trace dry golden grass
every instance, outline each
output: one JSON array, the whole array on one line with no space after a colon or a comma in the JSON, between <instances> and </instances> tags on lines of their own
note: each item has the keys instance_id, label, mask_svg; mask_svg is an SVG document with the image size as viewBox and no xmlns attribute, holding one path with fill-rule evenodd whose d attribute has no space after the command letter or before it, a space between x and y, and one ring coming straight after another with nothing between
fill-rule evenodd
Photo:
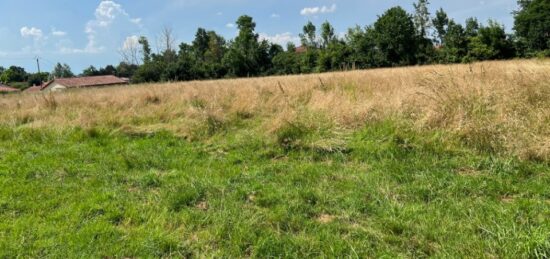
<instances>
[{"instance_id":1,"label":"dry golden grass","mask_svg":"<svg viewBox=\"0 0 550 259\"><path fill-rule=\"evenodd\" d=\"M372 121L391 118L405 121L419 128L441 129L457 135L470 145L492 151L512 153L524 158L550 160L550 60L523 60L519 61L487 62L470 65L430 66L372 70L293 76L141 85L137 86L79 90L60 93L32 95L17 95L0 97L0 125L11 127L43 127L63 129L69 127L93 128L98 127L130 132L150 132L166 130L191 138L208 136L238 120L253 119L255 129L269 135L290 124L338 135L352 131Z\"/></svg>"}]
</instances>

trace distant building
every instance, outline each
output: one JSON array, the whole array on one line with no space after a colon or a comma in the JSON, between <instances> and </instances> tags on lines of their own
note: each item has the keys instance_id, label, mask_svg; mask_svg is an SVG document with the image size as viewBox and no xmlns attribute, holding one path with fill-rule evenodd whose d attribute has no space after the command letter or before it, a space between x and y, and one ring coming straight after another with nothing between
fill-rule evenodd
<instances>
[{"instance_id":1,"label":"distant building","mask_svg":"<svg viewBox=\"0 0 550 259\"><path fill-rule=\"evenodd\" d=\"M15 88L10 87L2 84L1 82L0 85L0 94L15 93L20 92L20 90Z\"/></svg>"},{"instance_id":2,"label":"distant building","mask_svg":"<svg viewBox=\"0 0 550 259\"><path fill-rule=\"evenodd\" d=\"M82 88L99 87L113 86L120 85L124 85L128 84L128 81L111 75L105 76L78 77L72 78L63 78L55 79L44 84L41 90L46 91L60 91L70 89Z\"/></svg>"},{"instance_id":3,"label":"distant building","mask_svg":"<svg viewBox=\"0 0 550 259\"><path fill-rule=\"evenodd\" d=\"M42 90L43 86L41 85L39 86L33 86L28 88L23 91L25 93L31 93L40 92Z\"/></svg>"},{"instance_id":4,"label":"distant building","mask_svg":"<svg viewBox=\"0 0 550 259\"><path fill-rule=\"evenodd\" d=\"M307 52L307 47L305 46L300 46L295 49L295 53L303 53Z\"/></svg>"}]
</instances>

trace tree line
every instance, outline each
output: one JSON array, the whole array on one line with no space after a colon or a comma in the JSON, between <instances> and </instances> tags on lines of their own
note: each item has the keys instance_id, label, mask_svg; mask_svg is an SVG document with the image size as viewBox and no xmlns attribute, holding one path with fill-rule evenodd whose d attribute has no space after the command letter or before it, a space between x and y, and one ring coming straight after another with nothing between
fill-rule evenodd
<instances>
[{"instance_id":1,"label":"tree line","mask_svg":"<svg viewBox=\"0 0 550 259\"><path fill-rule=\"evenodd\" d=\"M134 83L209 79L256 76L297 74L355 69L431 64L466 63L476 61L544 56L550 56L550 0L518 0L518 10L514 12L514 34L506 33L504 26L496 21L492 20L483 23L473 16L462 23L453 19L441 8L431 14L428 0L419 0L414 4L414 10L412 14L398 6L386 10L373 24L363 27L357 26L349 29L343 37L337 35L333 26L327 21L319 25L309 22L304 25L300 34L300 47L290 42L285 47L259 38L253 18L246 15L240 16L236 22L239 33L234 39L227 40L214 31L198 28L193 42L176 45L172 30L166 29L161 33L161 49L154 53L147 37L140 37L137 45L121 53L124 61L115 67L111 65L98 69L92 66L80 73L85 76L102 75L114 75L131 78ZM14 67L7 69L0 68L1 82L18 82L27 81L29 86L49 77L74 77L68 65L57 64L52 73L26 74L22 68Z\"/></svg>"}]
</instances>

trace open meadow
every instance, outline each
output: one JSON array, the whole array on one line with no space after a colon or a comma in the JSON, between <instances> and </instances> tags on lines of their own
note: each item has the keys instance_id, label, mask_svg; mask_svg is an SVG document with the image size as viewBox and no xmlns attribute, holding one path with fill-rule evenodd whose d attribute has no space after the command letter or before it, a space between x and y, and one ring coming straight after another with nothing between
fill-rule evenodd
<instances>
[{"instance_id":1,"label":"open meadow","mask_svg":"<svg viewBox=\"0 0 550 259\"><path fill-rule=\"evenodd\" d=\"M306 75L139 85L122 87L77 90L58 93L0 95L0 258L16 255L23 257L320 257L476 257L545 258L550 256L550 82L550 59L538 59L378 69Z\"/></svg>"}]
</instances>

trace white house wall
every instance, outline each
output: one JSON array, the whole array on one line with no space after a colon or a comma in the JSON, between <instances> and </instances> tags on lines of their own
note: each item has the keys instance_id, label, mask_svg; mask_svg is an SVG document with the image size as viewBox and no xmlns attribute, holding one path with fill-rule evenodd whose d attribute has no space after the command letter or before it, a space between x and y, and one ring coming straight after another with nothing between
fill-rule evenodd
<instances>
[{"instance_id":1,"label":"white house wall","mask_svg":"<svg viewBox=\"0 0 550 259\"><path fill-rule=\"evenodd\" d=\"M53 92L58 91L62 91L67 89L67 87L59 84L55 82L51 83L45 90L47 91L51 91Z\"/></svg>"}]
</instances>

